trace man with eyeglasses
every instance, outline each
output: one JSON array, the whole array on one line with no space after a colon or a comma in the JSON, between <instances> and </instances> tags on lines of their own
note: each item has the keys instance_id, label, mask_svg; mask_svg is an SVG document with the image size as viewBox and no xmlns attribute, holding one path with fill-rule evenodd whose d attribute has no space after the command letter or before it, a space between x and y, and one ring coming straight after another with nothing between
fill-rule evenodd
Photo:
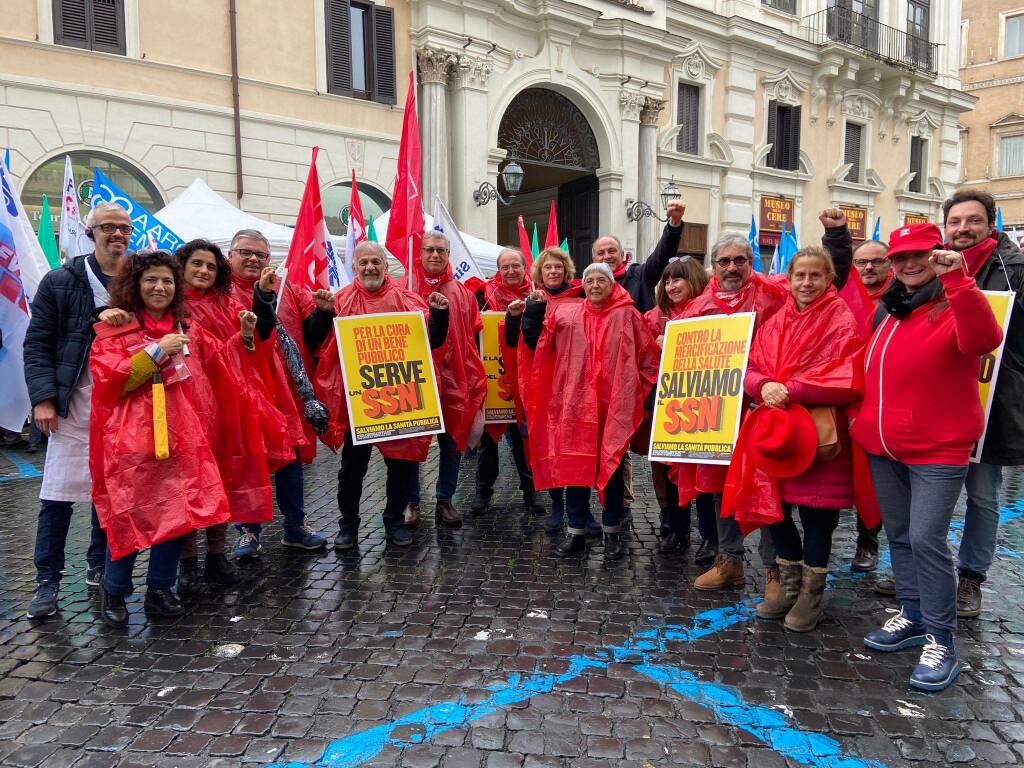
<instances>
[{"instance_id":1,"label":"man with eyeglasses","mask_svg":"<svg viewBox=\"0 0 1024 768\"><path fill-rule=\"evenodd\" d=\"M996 210L994 198L982 190L966 189L954 193L943 205L946 246L963 255L965 269L981 290L1016 291L987 426L980 463L970 463L965 483L967 498L964 526L958 557L959 582L957 596L957 615L965 619L980 615L982 602L981 587L993 558L998 530L1002 467L1024 465L1024 257L1020 249L1006 233L995 230Z\"/></svg>"},{"instance_id":2,"label":"man with eyeglasses","mask_svg":"<svg viewBox=\"0 0 1024 768\"><path fill-rule=\"evenodd\" d=\"M253 306L254 302L262 302L265 312L277 314L277 349L288 372L297 414L304 414L301 427L307 441L297 451L297 459L274 473L277 504L284 518L282 544L287 547L304 550L318 550L326 547L326 539L309 528L305 522L303 476L303 465L311 463L316 455L316 434L327 427L326 411L313 394L312 378L315 374L314 354L330 333L334 314L334 298L329 290L311 292L269 274L266 279L261 279L265 268L270 264L270 246L264 235L257 230L246 229L235 233L228 252L232 274L232 295L244 306ZM236 558L256 557L261 548L261 525L239 525L240 537L235 549Z\"/></svg>"},{"instance_id":3,"label":"man with eyeglasses","mask_svg":"<svg viewBox=\"0 0 1024 768\"><path fill-rule=\"evenodd\" d=\"M77 256L44 276L33 299L31 318L24 342L25 376L33 408L33 419L38 429L49 438L41 489L34 557L37 574L37 588L26 614L31 619L45 619L57 613L59 588L65 563L65 547L74 502L91 502L91 480L88 463L92 381L88 365L89 350L94 337L93 325L109 301L108 287L127 251L134 226L124 207L107 202L92 207L85 221L86 234L94 244L93 254ZM100 585L107 541L92 507L90 543L87 552L86 584L92 587Z\"/></svg>"},{"instance_id":4,"label":"man with eyeglasses","mask_svg":"<svg viewBox=\"0 0 1024 768\"><path fill-rule=\"evenodd\" d=\"M767 279L753 270L753 255L751 246L745 234L726 233L714 244L710 253L714 274L704 291L687 306L684 317L755 312L755 330L786 304L788 293L786 286ZM704 591L715 591L742 584L744 579L744 549L743 536L735 520L716 514L719 544L719 552L711 568L694 581L695 588ZM714 493L716 513L721 509L721 496L728 467L715 465L695 465L695 471L684 467L680 474L680 504L687 503L699 493ZM766 531L762 529L759 548L763 563L766 567L765 596L768 600L778 588L779 580L775 559L775 549Z\"/></svg>"},{"instance_id":5,"label":"man with eyeglasses","mask_svg":"<svg viewBox=\"0 0 1024 768\"><path fill-rule=\"evenodd\" d=\"M893 281L894 276L888 256L888 244L882 241L874 240L866 240L858 245L853 252L852 265L856 268L869 297L873 302L877 302Z\"/></svg>"}]
</instances>

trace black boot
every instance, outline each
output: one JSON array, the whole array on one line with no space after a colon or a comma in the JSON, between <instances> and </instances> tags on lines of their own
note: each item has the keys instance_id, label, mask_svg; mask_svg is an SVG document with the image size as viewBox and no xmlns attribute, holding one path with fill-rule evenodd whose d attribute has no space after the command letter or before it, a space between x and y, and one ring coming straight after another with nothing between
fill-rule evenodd
<instances>
[{"instance_id":1,"label":"black boot","mask_svg":"<svg viewBox=\"0 0 1024 768\"><path fill-rule=\"evenodd\" d=\"M224 553L206 554L205 563L205 580L209 583L224 586L239 584L240 578L237 569ZM179 575L178 593L182 595L181 580Z\"/></svg>"},{"instance_id":2,"label":"black boot","mask_svg":"<svg viewBox=\"0 0 1024 768\"><path fill-rule=\"evenodd\" d=\"M567 557L585 551L586 547L586 536L577 534L569 534L555 549L555 553L560 557Z\"/></svg>"},{"instance_id":3,"label":"black boot","mask_svg":"<svg viewBox=\"0 0 1024 768\"><path fill-rule=\"evenodd\" d=\"M185 609L179 598L170 589L157 589L149 588L145 594L144 605L145 611L160 617L170 618L179 617L185 614Z\"/></svg>"},{"instance_id":4,"label":"black boot","mask_svg":"<svg viewBox=\"0 0 1024 768\"><path fill-rule=\"evenodd\" d=\"M533 514L544 514L548 511L543 506L536 501L536 494L532 487L523 490L523 504L526 511Z\"/></svg>"},{"instance_id":5,"label":"black boot","mask_svg":"<svg viewBox=\"0 0 1024 768\"><path fill-rule=\"evenodd\" d=\"M718 554L718 545L707 540L702 540L700 545L694 556L694 562L700 565L709 565L714 561Z\"/></svg>"},{"instance_id":6,"label":"black boot","mask_svg":"<svg viewBox=\"0 0 1024 768\"><path fill-rule=\"evenodd\" d=\"M101 615L104 622L113 627L119 628L127 626L128 622L128 613L124 596L118 596L110 595L102 585L100 586L101 608Z\"/></svg>"},{"instance_id":7,"label":"black boot","mask_svg":"<svg viewBox=\"0 0 1024 768\"><path fill-rule=\"evenodd\" d=\"M658 551L663 554L668 554L680 547L681 539L677 533L670 531L666 533L662 533L658 546Z\"/></svg>"},{"instance_id":8,"label":"black boot","mask_svg":"<svg viewBox=\"0 0 1024 768\"><path fill-rule=\"evenodd\" d=\"M618 560L625 556L625 549L621 532L604 533L604 560Z\"/></svg>"},{"instance_id":9,"label":"black boot","mask_svg":"<svg viewBox=\"0 0 1024 768\"><path fill-rule=\"evenodd\" d=\"M177 582L177 588L180 595L192 595L201 591L201 583L198 565L198 557L194 557L181 558L179 565L179 570Z\"/></svg>"},{"instance_id":10,"label":"black boot","mask_svg":"<svg viewBox=\"0 0 1024 768\"><path fill-rule=\"evenodd\" d=\"M663 507L660 511L659 537L663 538L669 534L671 530L670 524L668 519L669 515L668 510Z\"/></svg>"}]
</instances>

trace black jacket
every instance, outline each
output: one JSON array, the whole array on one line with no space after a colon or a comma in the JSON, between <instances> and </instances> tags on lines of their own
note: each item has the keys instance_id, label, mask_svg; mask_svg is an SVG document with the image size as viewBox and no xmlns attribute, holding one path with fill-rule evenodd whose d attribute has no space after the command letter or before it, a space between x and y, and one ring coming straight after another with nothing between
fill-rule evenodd
<instances>
[{"instance_id":1,"label":"black jacket","mask_svg":"<svg viewBox=\"0 0 1024 768\"><path fill-rule=\"evenodd\" d=\"M628 266L625 273L617 281L630 295L638 311L644 313L655 306L654 290L670 258L677 255L684 225L681 221L680 227L673 227L668 223L664 228L663 233L651 256L642 264L633 264Z\"/></svg>"},{"instance_id":2,"label":"black jacket","mask_svg":"<svg viewBox=\"0 0 1024 768\"><path fill-rule=\"evenodd\" d=\"M853 243L847 225L826 229L821 239L822 245L831 255L835 271L834 285L839 291L845 286L852 266Z\"/></svg>"},{"instance_id":3,"label":"black jacket","mask_svg":"<svg viewBox=\"0 0 1024 768\"><path fill-rule=\"evenodd\" d=\"M1005 339L1001 365L998 375L981 460L985 463L1006 466L1024 465L1024 255L1006 234L1000 232L996 249L975 277L978 285L982 290L1015 291L1016 295L1009 326Z\"/></svg>"},{"instance_id":4,"label":"black jacket","mask_svg":"<svg viewBox=\"0 0 1024 768\"><path fill-rule=\"evenodd\" d=\"M67 418L71 394L88 359L88 354L94 335L92 324L98 320L98 313L106 307L95 307L92 288L86 274L86 256L78 256L65 263L60 269L52 270L42 278L31 306L31 318L24 342L24 356L25 376L32 405L48 400L54 401L57 413L61 418Z\"/></svg>"}]
</instances>

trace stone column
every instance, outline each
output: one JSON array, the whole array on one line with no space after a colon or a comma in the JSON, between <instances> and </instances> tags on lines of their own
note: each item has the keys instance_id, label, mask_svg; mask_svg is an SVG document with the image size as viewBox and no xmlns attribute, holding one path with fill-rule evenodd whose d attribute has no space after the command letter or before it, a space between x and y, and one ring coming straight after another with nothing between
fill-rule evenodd
<instances>
[{"instance_id":1,"label":"stone column","mask_svg":"<svg viewBox=\"0 0 1024 768\"><path fill-rule=\"evenodd\" d=\"M745 51L734 45L730 51L730 64L726 75L725 92L725 119L724 137L733 153L734 161L725 171L722 187L720 228L724 231L748 232L753 208L757 203L753 199L753 150L758 141L754 133L755 95L757 91L757 82L754 67L754 59Z\"/></svg>"},{"instance_id":2,"label":"stone column","mask_svg":"<svg viewBox=\"0 0 1024 768\"><path fill-rule=\"evenodd\" d=\"M483 206L476 206L471 194L482 182L487 181L497 186L497 164L491 162L490 152L497 149L491 146L487 130L489 108L488 81L493 70L493 62L489 59L462 54L458 56L452 76L451 176L451 204L449 208L461 230L494 242L497 228L496 201Z\"/></svg>"},{"instance_id":3,"label":"stone column","mask_svg":"<svg viewBox=\"0 0 1024 768\"><path fill-rule=\"evenodd\" d=\"M657 182L657 128L660 114L665 105L665 100L646 97L640 115L638 166L638 199L648 204L658 215L662 217L660 192ZM646 216L638 222L637 239L637 258L638 262L646 259L652 252L660 236L660 222Z\"/></svg>"},{"instance_id":4,"label":"stone column","mask_svg":"<svg viewBox=\"0 0 1024 768\"><path fill-rule=\"evenodd\" d=\"M435 196L439 196L448 205L448 140L446 114L446 88L450 68L456 59L454 55L441 49L425 47L417 50L417 60L422 93L419 108L422 149L421 183L424 209L429 212L433 210Z\"/></svg>"},{"instance_id":5,"label":"stone column","mask_svg":"<svg viewBox=\"0 0 1024 768\"><path fill-rule=\"evenodd\" d=\"M637 91L623 89L619 95L619 100L621 119L621 136L622 160L620 186L622 194L618 201L618 209L609 211L610 217L606 218L605 210L601 212L599 235L614 234L619 236L625 250L632 253L635 260L642 261L649 254L641 252L637 249L638 226L626 220L626 202L637 199L639 187L638 175L641 162L639 132L640 114L645 104L645 97ZM604 195L605 185L601 182L600 191L602 200L610 204L613 199Z\"/></svg>"}]
</instances>

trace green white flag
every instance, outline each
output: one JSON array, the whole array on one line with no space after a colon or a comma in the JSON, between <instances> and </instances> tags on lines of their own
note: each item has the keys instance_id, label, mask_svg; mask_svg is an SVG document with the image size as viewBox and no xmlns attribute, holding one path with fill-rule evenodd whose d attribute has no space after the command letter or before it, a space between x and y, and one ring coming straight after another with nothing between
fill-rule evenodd
<instances>
[{"instance_id":1,"label":"green white flag","mask_svg":"<svg viewBox=\"0 0 1024 768\"><path fill-rule=\"evenodd\" d=\"M59 251L52 222L49 204L47 196L43 193L42 200L42 207L37 237L50 268L55 269L59 268L61 264Z\"/></svg>"}]
</instances>

